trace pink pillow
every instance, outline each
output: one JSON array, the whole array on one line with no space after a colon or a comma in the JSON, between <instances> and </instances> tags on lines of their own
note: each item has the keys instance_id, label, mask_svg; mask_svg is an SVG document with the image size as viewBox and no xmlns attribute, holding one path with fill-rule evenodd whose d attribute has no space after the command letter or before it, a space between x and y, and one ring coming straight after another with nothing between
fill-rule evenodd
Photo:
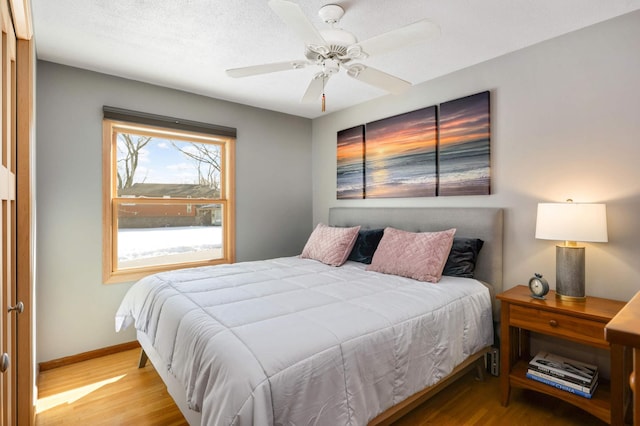
<instances>
[{"instance_id":1,"label":"pink pillow","mask_svg":"<svg viewBox=\"0 0 640 426\"><path fill-rule=\"evenodd\" d=\"M347 259L354 245L357 238L360 226L346 228L332 227L319 223L310 236L304 248L300 257L314 259L326 264L334 266L341 266Z\"/></svg>"},{"instance_id":2,"label":"pink pillow","mask_svg":"<svg viewBox=\"0 0 640 426\"><path fill-rule=\"evenodd\" d=\"M366 269L367 270L407 277L422 281L426 281L435 283L439 281L453 243L453 239L456 229L451 229L440 232L430 232L414 233L387 227L374 254L372 262Z\"/></svg>"}]
</instances>

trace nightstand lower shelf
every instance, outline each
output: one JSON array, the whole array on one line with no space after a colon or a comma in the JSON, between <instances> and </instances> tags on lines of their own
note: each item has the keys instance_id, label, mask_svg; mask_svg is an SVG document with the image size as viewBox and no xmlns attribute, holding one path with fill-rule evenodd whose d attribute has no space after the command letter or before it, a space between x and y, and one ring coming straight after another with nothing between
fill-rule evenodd
<instances>
[{"instance_id":1,"label":"nightstand lower shelf","mask_svg":"<svg viewBox=\"0 0 640 426\"><path fill-rule=\"evenodd\" d=\"M611 423L611 397L609 382L600 379L597 387L591 399L582 397L533 380L526 377L526 373L528 368L528 363L523 360L519 360L513 367L509 376L510 385L514 387L533 390L559 398L586 411L605 422Z\"/></svg>"}]
</instances>

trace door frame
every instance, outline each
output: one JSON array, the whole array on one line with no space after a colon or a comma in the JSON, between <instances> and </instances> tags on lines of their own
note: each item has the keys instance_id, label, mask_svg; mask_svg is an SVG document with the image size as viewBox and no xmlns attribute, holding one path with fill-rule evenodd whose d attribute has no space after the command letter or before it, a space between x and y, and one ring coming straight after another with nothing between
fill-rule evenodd
<instances>
[{"instance_id":1,"label":"door frame","mask_svg":"<svg viewBox=\"0 0 640 426\"><path fill-rule=\"evenodd\" d=\"M16 245L14 269L16 278L16 299L24 303L24 311L17 318L17 357L15 361L17 372L16 380L17 396L16 416L18 426L35 424L36 387L35 338L34 332L35 318L35 266L33 262L35 250L35 170L34 166L35 150L35 65L36 61L30 0L8 0L16 37L15 79L12 83L15 87L15 111L14 124L16 143L15 165L16 171L16 221Z\"/></svg>"}]
</instances>

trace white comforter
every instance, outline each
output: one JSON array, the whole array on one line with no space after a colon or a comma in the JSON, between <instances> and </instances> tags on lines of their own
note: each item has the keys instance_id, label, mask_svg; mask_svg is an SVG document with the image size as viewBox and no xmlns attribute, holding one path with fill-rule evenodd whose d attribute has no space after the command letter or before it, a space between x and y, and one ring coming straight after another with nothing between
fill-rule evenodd
<instances>
[{"instance_id":1,"label":"white comforter","mask_svg":"<svg viewBox=\"0 0 640 426\"><path fill-rule=\"evenodd\" d=\"M337 269L312 260L292 257L262 261L180 270L158 274L142 279L129 290L116 314L116 331L131 325L149 336L164 364L155 368L165 368L184 385L189 407L202 413L202 425L363 425L383 411L442 378L469 355L491 344L493 337L490 294L485 286L472 279L444 277L438 285L367 271L361 263L348 262Z\"/></svg>"}]
</instances>

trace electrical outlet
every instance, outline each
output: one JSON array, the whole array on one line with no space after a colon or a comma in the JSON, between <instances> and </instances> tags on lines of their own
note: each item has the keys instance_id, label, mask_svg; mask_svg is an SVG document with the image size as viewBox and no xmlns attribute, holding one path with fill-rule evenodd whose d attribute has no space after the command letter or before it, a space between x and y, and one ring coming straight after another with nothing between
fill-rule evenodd
<instances>
[{"instance_id":1,"label":"electrical outlet","mask_svg":"<svg viewBox=\"0 0 640 426\"><path fill-rule=\"evenodd\" d=\"M495 376L499 376L500 370L500 353L499 348L494 347L487 355L487 370L491 375Z\"/></svg>"}]
</instances>

